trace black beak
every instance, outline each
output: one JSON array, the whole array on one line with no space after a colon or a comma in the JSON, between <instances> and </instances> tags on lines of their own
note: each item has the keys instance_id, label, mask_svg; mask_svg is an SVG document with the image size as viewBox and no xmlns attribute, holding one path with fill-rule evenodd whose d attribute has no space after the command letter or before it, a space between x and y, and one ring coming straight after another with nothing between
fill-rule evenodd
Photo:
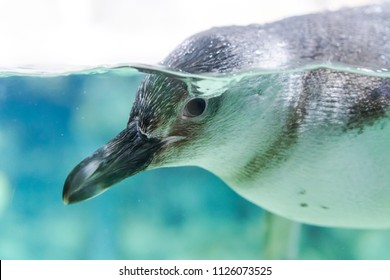
<instances>
[{"instance_id":1,"label":"black beak","mask_svg":"<svg viewBox=\"0 0 390 280\"><path fill-rule=\"evenodd\" d=\"M78 164L69 174L65 182L63 192L63 200L65 204L73 203L85 200L96 196L106 190L112 185L122 180L143 170L149 165L157 151L162 147L162 140L155 138L149 138L139 130L138 125L136 121L131 121L126 129L105 145L96 151L90 156Z\"/></svg>"}]
</instances>

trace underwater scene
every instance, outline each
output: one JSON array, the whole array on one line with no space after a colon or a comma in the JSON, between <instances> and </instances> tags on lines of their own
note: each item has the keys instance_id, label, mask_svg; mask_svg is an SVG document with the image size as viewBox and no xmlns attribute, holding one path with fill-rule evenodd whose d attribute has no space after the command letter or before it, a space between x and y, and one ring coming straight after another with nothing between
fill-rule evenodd
<instances>
[{"instance_id":1,"label":"underwater scene","mask_svg":"<svg viewBox=\"0 0 390 280\"><path fill-rule=\"evenodd\" d=\"M192 166L163 168L142 172L120 182L102 195L90 200L65 206L62 197L64 183L69 173L77 164L115 136L126 127L131 107L142 78L150 71L146 68L140 72L127 66L110 69L104 68L55 74L5 72L0 77L0 259L220 259L253 259L276 258L309 259L390 259L390 229L351 229L317 226L294 223L278 218L240 196L215 175L201 168ZM166 75L178 75L184 80L194 80L194 87L211 89L217 93L238 76L207 79L167 71ZM269 229L275 226L275 221L280 224L277 234ZM388 73L379 73L377 77L389 77ZM250 71L244 75L261 75Z\"/></svg>"}]
</instances>

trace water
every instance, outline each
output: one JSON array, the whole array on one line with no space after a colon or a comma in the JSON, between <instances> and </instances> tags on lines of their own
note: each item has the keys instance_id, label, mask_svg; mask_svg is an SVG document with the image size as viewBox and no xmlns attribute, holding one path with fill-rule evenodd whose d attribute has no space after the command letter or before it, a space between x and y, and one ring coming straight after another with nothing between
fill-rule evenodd
<instances>
[{"instance_id":1,"label":"water","mask_svg":"<svg viewBox=\"0 0 390 280\"><path fill-rule=\"evenodd\" d=\"M125 127L136 90L144 74L124 65L115 67L100 67L93 69L73 69L66 71L62 68L43 71L31 68L1 69L0 82L0 259L255 259L262 258L265 246L264 235L266 229L265 212L236 194L217 177L206 171L194 167L168 168L145 172L127 179L97 198L78 204L65 206L61 199L63 184L68 173L76 164L114 136ZM303 225L296 258L305 259L390 259L390 230L361 230L326 228ZM182 80L191 85L195 92L207 92L212 95L219 95L231 84L251 76L262 75L274 75L275 71L255 70L230 76L203 75L190 75L180 72L176 73L160 67L136 65L134 67L148 73L160 71ZM332 69L385 78L390 76L388 69L357 69L343 65L320 65L316 64L294 69L282 69L283 73L308 71L325 66Z\"/></svg>"}]
</instances>

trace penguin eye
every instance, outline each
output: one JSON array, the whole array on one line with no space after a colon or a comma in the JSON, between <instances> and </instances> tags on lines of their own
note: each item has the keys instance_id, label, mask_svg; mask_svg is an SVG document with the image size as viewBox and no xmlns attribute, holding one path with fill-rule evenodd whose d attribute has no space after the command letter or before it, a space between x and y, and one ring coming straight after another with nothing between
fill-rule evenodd
<instances>
[{"instance_id":1,"label":"penguin eye","mask_svg":"<svg viewBox=\"0 0 390 280\"><path fill-rule=\"evenodd\" d=\"M185 106L183 111L183 115L186 117L190 117L191 118L199 116L203 114L206 108L206 100L201 98L195 98L188 101L188 102Z\"/></svg>"}]
</instances>

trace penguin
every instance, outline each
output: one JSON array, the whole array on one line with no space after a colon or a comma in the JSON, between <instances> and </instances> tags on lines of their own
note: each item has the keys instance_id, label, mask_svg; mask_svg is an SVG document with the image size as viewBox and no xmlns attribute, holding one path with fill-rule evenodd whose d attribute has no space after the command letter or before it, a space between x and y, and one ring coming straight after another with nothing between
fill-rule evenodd
<instances>
[{"instance_id":1,"label":"penguin","mask_svg":"<svg viewBox=\"0 0 390 280\"><path fill-rule=\"evenodd\" d=\"M89 199L103 192L119 181L143 171L163 167L186 166L198 166L215 174L241 196L270 212L294 221L322 226L358 228L390 228L390 75L390 3L375 5L292 17L271 23L258 25L218 27L192 35L171 52L160 64L167 72L148 69L139 87L126 127L114 138L76 166L66 178L63 191L63 201L67 204ZM220 89L214 90L187 81L186 76L191 77L231 77Z\"/></svg>"}]
</instances>

